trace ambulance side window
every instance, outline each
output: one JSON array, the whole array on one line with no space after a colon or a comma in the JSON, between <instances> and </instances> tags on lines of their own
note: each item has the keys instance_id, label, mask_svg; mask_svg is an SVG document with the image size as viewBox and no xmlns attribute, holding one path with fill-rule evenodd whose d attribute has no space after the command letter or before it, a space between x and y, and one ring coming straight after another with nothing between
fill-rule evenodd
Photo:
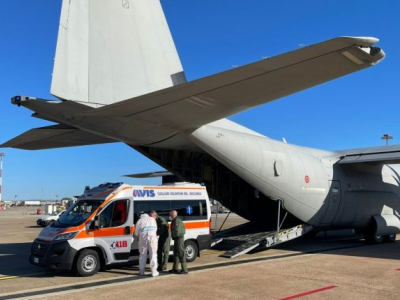
<instances>
[{"instance_id":1,"label":"ambulance side window","mask_svg":"<svg viewBox=\"0 0 400 300\"><path fill-rule=\"evenodd\" d=\"M111 226L113 227L122 225L126 222L127 218L127 201L125 200L119 200L121 201L116 201L114 207L113 216L111 222Z\"/></svg>"},{"instance_id":2,"label":"ambulance side window","mask_svg":"<svg viewBox=\"0 0 400 300\"><path fill-rule=\"evenodd\" d=\"M128 207L127 200L120 200L114 202L107 206L100 216L100 228L114 227L122 225L126 222L127 218Z\"/></svg>"},{"instance_id":3,"label":"ambulance side window","mask_svg":"<svg viewBox=\"0 0 400 300\"><path fill-rule=\"evenodd\" d=\"M171 209L173 209L177 211L178 212L178 216L184 221L199 220L207 220L207 214L206 201L204 200L177 200L175 201L171 201Z\"/></svg>"},{"instance_id":4,"label":"ambulance side window","mask_svg":"<svg viewBox=\"0 0 400 300\"><path fill-rule=\"evenodd\" d=\"M142 213L148 213L149 211L149 206L147 200L146 202L142 201L144 202L135 202L134 207L134 225L139 220L141 212Z\"/></svg>"},{"instance_id":5,"label":"ambulance side window","mask_svg":"<svg viewBox=\"0 0 400 300\"><path fill-rule=\"evenodd\" d=\"M135 202L134 207L134 221L135 225L138 220L139 220L140 214L144 213L148 214L151 210L155 210L159 216L161 216L167 219L168 220L171 205L169 200L152 200L150 201L139 201Z\"/></svg>"}]
</instances>

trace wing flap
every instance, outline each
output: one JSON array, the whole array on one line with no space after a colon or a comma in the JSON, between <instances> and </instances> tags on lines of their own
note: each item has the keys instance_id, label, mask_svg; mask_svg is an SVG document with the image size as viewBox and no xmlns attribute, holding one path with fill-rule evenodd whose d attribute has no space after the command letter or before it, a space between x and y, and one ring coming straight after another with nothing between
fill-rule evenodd
<instances>
[{"instance_id":1,"label":"wing flap","mask_svg":"<svg viewBox=\"0 0 400 300\"><path fill-rule=\"evenodd\" d=\"M343 157L337 164L357 164L361 163L378 164L400 164L400 145L392 145L394 146L377 147L357 149L344 151L340 151Z\"/></svg>"},{"instance_id":2,"label":"wing flap","mask_svg":"<svg viewBox=\"0 0 400 300\"><path fill-rule=\"evenodd\" d=\"M116 142L113 140L102 137L70 127L62 125L55 125L32 129L1 145L0 147L9 147L30 150L37 150L67 147L109 143Z\"/></svg>"}]
</instances>

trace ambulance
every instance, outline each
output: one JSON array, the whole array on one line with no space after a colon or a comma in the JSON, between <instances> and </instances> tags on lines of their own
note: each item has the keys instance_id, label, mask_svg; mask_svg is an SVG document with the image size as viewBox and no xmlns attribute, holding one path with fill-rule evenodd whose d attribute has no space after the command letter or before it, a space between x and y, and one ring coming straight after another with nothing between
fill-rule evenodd
<instances>
[{"instance_id":1,"label":"ambulance","mask_svg":"<svg viewBox=\"0 0 400 300\"><path fill-rule=\"evenodd\" d=\"M53 224L43 229L31 247L30 264L54 270L71 270L82 276L90 276L98 272L102 268L112 265L137 261L139 257L137 240L133 235L136 223L142 213L148 213L152 210L157 211L158 215L168 220L170 210L176 210L180 219L185 223L186 231L185 237L186 255L187 262L193 262L200 254L200 250L211 248L211 219L210 204L206 188L198 184L186 183L176 183L160 186L134 186L121 183L106 183L94 188L86 188L83 195ZM171 250L173 243L171 239Z\"/></svg>"}]
</instances>

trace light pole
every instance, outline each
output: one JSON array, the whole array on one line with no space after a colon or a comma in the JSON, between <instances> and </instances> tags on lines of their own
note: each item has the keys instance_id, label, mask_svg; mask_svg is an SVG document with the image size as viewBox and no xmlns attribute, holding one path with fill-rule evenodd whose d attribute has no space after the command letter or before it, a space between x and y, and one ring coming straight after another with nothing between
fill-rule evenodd
<instances>
[{"instance_id":1,"label":"light pole","mask_svg":"<svg viewBox=\"0 0 400 300\"><path fill-rule=\"evenodd\" d=\"M386 140L386 146L390 145L389 144L389 140L394 139L392 138L394 137L389 134L384 134L381 138L382 140Z\"/></svg>"}]
</instances>

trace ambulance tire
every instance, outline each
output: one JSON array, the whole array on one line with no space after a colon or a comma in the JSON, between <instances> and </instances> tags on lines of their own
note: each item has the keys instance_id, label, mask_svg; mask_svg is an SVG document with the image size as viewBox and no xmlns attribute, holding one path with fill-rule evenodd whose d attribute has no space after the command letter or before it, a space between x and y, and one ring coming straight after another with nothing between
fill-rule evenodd
<instances>
[{"instance_id":1,"label":"ambulance tire","mask_svg":"<svg viewBox=\"0 0 400 300\"><path fill-rule=\"evenodd\" d=\"M186 262L192 262L197 258L198 254L198 248L197 244L194 241L188 240L186 241L185 242L185 250Z\"/></svg>"},{"instance_id":2,"label":"ambulance tire","mask_svg":"<svg viewBox=\"0 0 400 300\"><path fill-rule=\"evenodd\" d=\"M78 254L75 265L75 270L79 276L85 277L94 275L95 274L99 271L101 263L97 251L90 249L85 249Z\"/></svg>"}]
</instances>

